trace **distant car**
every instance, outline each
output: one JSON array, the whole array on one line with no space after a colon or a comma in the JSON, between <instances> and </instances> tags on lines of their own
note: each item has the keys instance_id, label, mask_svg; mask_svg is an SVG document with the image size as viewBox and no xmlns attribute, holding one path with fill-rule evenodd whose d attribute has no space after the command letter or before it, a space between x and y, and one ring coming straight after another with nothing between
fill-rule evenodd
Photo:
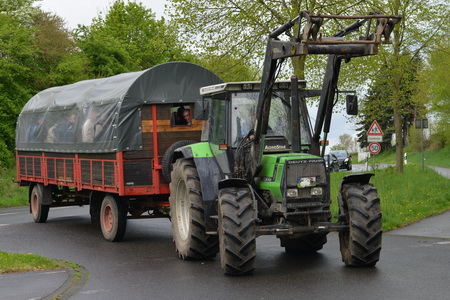
<instances>
[{"instance_id":1,"label":"distant car","mask_svg":"<svg viewBox=\"0 0 450 300\"><path fill-rule=\"evenodd\" d=\"M340 165L337 157L333 154L326 154L324 158L325 160L326 166L330 171L331 172L338 172L340 168Z\"/></svg>"},{"instance_id":2,"label":"distant car","mask_svg":"<svg viewBox=\"0 0 450 300\"><path fill-rule=\"evenodd\" d=\"M339 168L342 169L352 170L352 156L345 150L336 150L329 153L336 156L339 162Z\"/></svg>"}]
</instances>

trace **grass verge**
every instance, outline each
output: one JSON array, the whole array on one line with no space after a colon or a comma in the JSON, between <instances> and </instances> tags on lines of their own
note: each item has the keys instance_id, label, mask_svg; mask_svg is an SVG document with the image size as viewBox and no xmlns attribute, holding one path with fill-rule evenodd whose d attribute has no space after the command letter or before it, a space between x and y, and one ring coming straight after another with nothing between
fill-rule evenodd
<instances>
[{"instance_id":1,"label":"grass verge","mask_svg":"<svg viewBox=\"0 0 450 300\"><path fill-rule=\"evenodd\" d=\"M389 231L406 225L430 216L436 215L450 209L450 180L443 177L427 167L422 174L421 167L414 165L407 165L404 170L404 174L398 174L393 166L385 169L379 169L374 171L375 176L371 178L371 183L377 188L383 217L383 231ZM340 183L343 177L349 173L347 172L331 173L331 186L332 212L335 217L338 213L337 197Z\"/></svg>"},{"instance_id":2,"label":"grass verge","mask_svg":"<svg viewBox=\"0 0 450 300\"><path fill-rule=\"evenodd\" d=\"M0 251L0 274L20 272L47 270L61 269L64 267L56 261L43 257L39 255L29 253L27 254L21 254L9 253Z\"/></svg>"},{"instance_id":3,"label":"grass verge","mask_svg":"<svg viewBox=\"0 0 450 300\"><path fill-rule=\"evenodd\" d=\"M446 146L446 147L436 151L424 151L424 164L427 165L440 166L438 167L450 168L450 145ZM376 155L375 156L375 163L377 164L381 163L394 164L396 163L396 155L395 150L388 150ZM411 152L406 149L403 151L407 153L407 163L420 166L422 165L422 152ZM370 163L374 160L371 158L369 162Z\"/></svg>"},{"instance_id":4,"label":"grass verge","mask_svg":"<svg viewBox=\"0 0 450 300\"><path fill-rule=\"evenodd\" d=\"M23 187L19 188L17 184L13 183L12 178L16 177L15 169L8 169L0 167L0 207L15 207L19 206L28 205L28 189Z\"/></svg>"}]
</instances>

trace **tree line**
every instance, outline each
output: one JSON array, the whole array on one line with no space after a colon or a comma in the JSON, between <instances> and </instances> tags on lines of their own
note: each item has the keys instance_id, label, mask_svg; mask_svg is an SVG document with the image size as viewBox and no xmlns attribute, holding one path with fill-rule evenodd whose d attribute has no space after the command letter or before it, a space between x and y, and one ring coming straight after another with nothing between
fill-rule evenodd
<instances>
[{"instance_id":1,"label":"tree line","mask_svg":"<svg viewBox=\"0 0 450 300\"><path fill-rule=\"evenodd\" d=\"M386 1L381 0L357 1L339 0L331 3L324 0L302 0L290 1L268 0L191 0L170 0L166 13L169 18L157 19L154 13L140 2L115 0L106 11L98 14L89 25L81 25L69 31L61 17L35 7L37 0L1 0L0 5L0 117L0 165L11 166L14 162L14 134L17 117L24 104L36 93L48 87L67 84L86 79L104 77L126 72L142 70L165 62L182 60L199 64L213 71L225 81L259 80L267 34L278 26L295 17L301 9L320 14L364 15L372 11L404 17L392 34L392 45L384 46L377 56L349 62L343 70L339 84L344 88L360 89L366 91L361 100L360 141L364 146L365 133L373 120L377 119L387 135L395 135L399 173L402 169L403 146L416 140L411 129L414 119L433 113L433 146L440 147L450 143L450 130L448 122L450 113L449 76L449 3L441 0L415 1L404 0ZM289 62L287 74L295 73L310 82L309 87L317 87L321 82L319 78L324 67L322 58L298 57ZM333 30L341 29L343 24L331 20L327 26Z\"/></svg>"}]
</instances>

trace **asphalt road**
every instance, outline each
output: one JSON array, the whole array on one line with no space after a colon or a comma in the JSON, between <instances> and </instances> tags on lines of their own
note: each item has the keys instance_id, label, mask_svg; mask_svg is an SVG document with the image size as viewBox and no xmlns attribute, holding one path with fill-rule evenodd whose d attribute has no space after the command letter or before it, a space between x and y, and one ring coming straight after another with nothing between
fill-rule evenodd
<instances>
[{"instance_id":1,"label":"asphalt road","mask_svg":"<svg viewBox=\"0 0 450 300\"><path fill-rule=\"evenodd\" d=\"M25 207L0 210L0 250L19 253L36 253L50 258L67 260L84 266L90 273L89 281L71 299L303 299L450 299L450 229L449 212L423 225L416 224L417 228L404 232L400 230L384 234L380 262L373 268L346 268L341 261L337 233L331 233L324 249L315 254L299 256L286 254L275 237L265 236L257 238L257 254L256 269L253 276L231 277L222 274L218 257L209 261L185 261L178 259L172 242L170 222L166 219L142 220L129 220L125 239L119 243L112 243L104 240L99 230L90 226L88 207L71 207L51 209L47 224L35 224ZM424 227L440 228L442 230L421 231Z\"/></svg>"}]
</instances>

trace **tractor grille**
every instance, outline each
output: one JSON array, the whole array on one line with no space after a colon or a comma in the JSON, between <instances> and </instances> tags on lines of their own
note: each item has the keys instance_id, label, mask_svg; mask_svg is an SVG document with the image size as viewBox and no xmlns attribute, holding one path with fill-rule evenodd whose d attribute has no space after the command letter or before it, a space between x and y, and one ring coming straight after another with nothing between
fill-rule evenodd
<instances>
[{"instance_id":1,"label":"tractor grille","mask_svg":"<svg viewBox=\"0 0 450 300\"><path fill-rule=\"evenodd\" d=\"M328 178L325 168L324 159L316 158L318 159L304 159L286 160L284 178L284 193L288 189L298 189L298 197L294 198L290 198L284 197L285 215L286 219L289 219L301 224L305 224L314 221L326 221L329 217L331 213L329 209ZM322 195L312 195L312 188L322 188Z\"/></svg>"},{"instance_id":2,"label":"tractor grille","mask_svg":"<svg viewBox=\"0 0 450 300\"><path fill-rule=\"evenodd\" d=\"M286 183L287 187L293 187L297 186L299 178L308 178L308 177L316 179L315 184L317 185L326 184L326 174L323 159L303 159L299 160L286 160Z\"/></svg>"}]
</instances>

